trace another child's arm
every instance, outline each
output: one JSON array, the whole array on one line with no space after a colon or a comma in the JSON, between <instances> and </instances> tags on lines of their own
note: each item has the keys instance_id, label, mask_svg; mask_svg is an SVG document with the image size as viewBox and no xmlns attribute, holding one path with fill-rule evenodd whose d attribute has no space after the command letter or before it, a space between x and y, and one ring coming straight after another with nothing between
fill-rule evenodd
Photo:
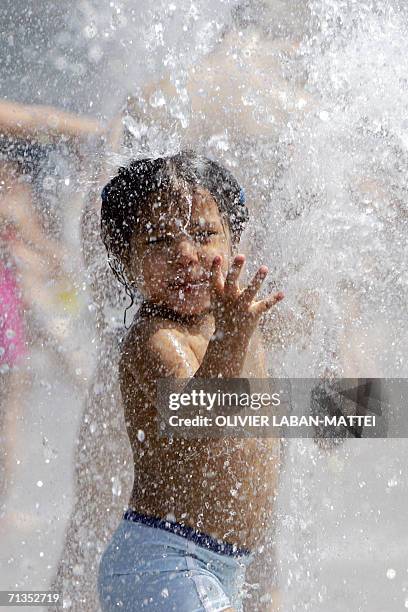
<instances>
[{"instance_id":1,"label":"another child's arm","mask_svg":"<svg viewBox=\"0 0 408 612\"><path fill-rule=\"evenodd\" d=\"M67 138L77 138L93 136L101 136L104 132L103 128L96 118L73 114L51 106L35 105L24 105L20 103L0 100L0 124L2 132L13 137L28 139L40 140L44 144L55 140L63 135Z\"/></svg>"}]
</instances>

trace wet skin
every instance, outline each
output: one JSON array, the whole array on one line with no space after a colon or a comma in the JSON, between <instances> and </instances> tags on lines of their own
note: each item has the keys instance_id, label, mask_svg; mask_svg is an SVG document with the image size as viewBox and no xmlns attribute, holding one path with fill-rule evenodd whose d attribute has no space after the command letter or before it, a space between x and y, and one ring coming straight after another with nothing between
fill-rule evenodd
<instances>
[{"instance_id":1,"label":"wet skin","mask_svg":"<svg viewBox=\"0 0 408 612\"><path fill-rule=\"evenodd\" d=\"M239 287L239 277L246 258L242 255L233 256L230 232L212 196L205 189L197 188L190 196L185 193L157 196L147 218L143 219L133 235L129 257L126 263L129 277L148 300L166 306L184 318L176 321L157 315L134 321L124 341L120 361L120 379L127 429L134 456L135 480L129 505L138 512L163 517L170 514L175 520L238 545L253 548L260 540L272 517L280 464L280 439L234 438L190 440L175 438L170 445L166 438L159 438L157 433L155 400L157 379L161 377L236 377L267 378L264 353L257 327L260 317L283 297L280 293L258 301L256 295L267 273L265 266L261 267L245 290Z\"/></svg>"}]
</instances>

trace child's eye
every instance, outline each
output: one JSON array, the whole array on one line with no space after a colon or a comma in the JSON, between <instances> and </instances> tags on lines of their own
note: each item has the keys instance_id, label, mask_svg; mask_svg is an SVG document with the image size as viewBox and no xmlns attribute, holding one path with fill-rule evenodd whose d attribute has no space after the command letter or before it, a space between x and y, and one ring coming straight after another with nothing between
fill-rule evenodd
<instances>
[{"instance_id":1,"label":"child's eye","mask_svg":"<svg viewBox=\"0 0 408 612\"><path fill-rule=\"evenodd\" d=\"M208 231L197 232L194 236L199 242L204 242L211 239L211 237L217 234L217 232L208 230Z\"/></svg>"},{"instance_id":2,"label":"child's eye","mask_svg":"<svg viewBox=\"0 0 408 612\"><path fill-rule=\"evenodd\" d=\"M151 236L147 241L147 245L152 245L160 243L170 243L173 238L174 237L170 234L165 234L167 235L157 236Z\"/></svg>"}]
</instances>

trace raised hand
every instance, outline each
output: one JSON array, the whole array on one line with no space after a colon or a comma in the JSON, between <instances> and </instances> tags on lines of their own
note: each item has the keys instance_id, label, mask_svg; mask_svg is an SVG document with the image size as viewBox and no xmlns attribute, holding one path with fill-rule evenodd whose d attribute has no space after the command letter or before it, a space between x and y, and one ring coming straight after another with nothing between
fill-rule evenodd
<instances>
[{"instance_id":1,"label":"raised hand","mask_svg":"<svg viewBox=\"0 0 408 612\"><path fill-rule=\"evenodd\" d=\"M221 256L216 256L213 261L210 280L210 289L212 309L215 320L215 335L219 337L237 337L249 339L256 327L261 316L284 297L282 292L275 293L259 301L254 300L268 272L266 265L260 267L249 284L245 289L239 289L239 277L245 262L245 255L236 255L224 282L221 269Z\"/></svg>"}]
</instances>

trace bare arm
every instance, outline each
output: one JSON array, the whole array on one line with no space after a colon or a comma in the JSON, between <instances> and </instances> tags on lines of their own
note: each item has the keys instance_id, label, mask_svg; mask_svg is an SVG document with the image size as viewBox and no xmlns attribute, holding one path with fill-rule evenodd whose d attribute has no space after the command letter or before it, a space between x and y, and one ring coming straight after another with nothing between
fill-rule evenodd
<instances>
[{"instance_id":1,"label":"bare arm","mask_svg":"<svg viewBox=\"0 0 408 612\"><path fill-rule=\"evenodd\" d=\"M0 100L0 128L2 133L20 138L33 138L37 141L40 135L42 143L45 137L48 141L52 141L64 134L68 138L103 135L103 128L97 119L66 112L50 106L34 105L25 105L15 102Z\"/></svg>"},{"instance_id":2,"label":"bare arm","mask_svg":"<svg viewBox=\"0 0 408 612\"><path fill-rule=\"evenodd\" d=\"M211 296L215 321L215 332L209 343L201 364L199 364L193 352L187 347L180 347L180 340L173 329L157 329L149 334L148 329L139 336L137 346L131 343L128 350L122 354L121 369L129 369L137 380L146 399L154 406L155 401L156 385L159 378L173 377L178 378L240 378L249 342L257 326L260 316L284 296L280 293L255 303L254 299L267 273L267 268L261 267L248 287L241 291L239 287L238 279L245 260L245 256L237 255L224 283L221 271L221 258L216 257L212 266L211 279Z\"/></svg>"},{"instance_id":3,"label":"bare arm","mask_svg":"<svg viewBox=\"0 0 408 612\"><path fill-rule=\"evenodd\" d=\"M12 177L7 177L7 182L5 181L3 187L4 191L0 195L0 221L12 223L16 231L16 239L9 243L9 247L13 254L29 265L35 273L47 273L55 276L66 275L64 268L64 259L67 254L62 244L51 238L45 233L41 227L32 204L33 193L31 187L26 183L20 183Z\"/></svg>"}]
</instances>

